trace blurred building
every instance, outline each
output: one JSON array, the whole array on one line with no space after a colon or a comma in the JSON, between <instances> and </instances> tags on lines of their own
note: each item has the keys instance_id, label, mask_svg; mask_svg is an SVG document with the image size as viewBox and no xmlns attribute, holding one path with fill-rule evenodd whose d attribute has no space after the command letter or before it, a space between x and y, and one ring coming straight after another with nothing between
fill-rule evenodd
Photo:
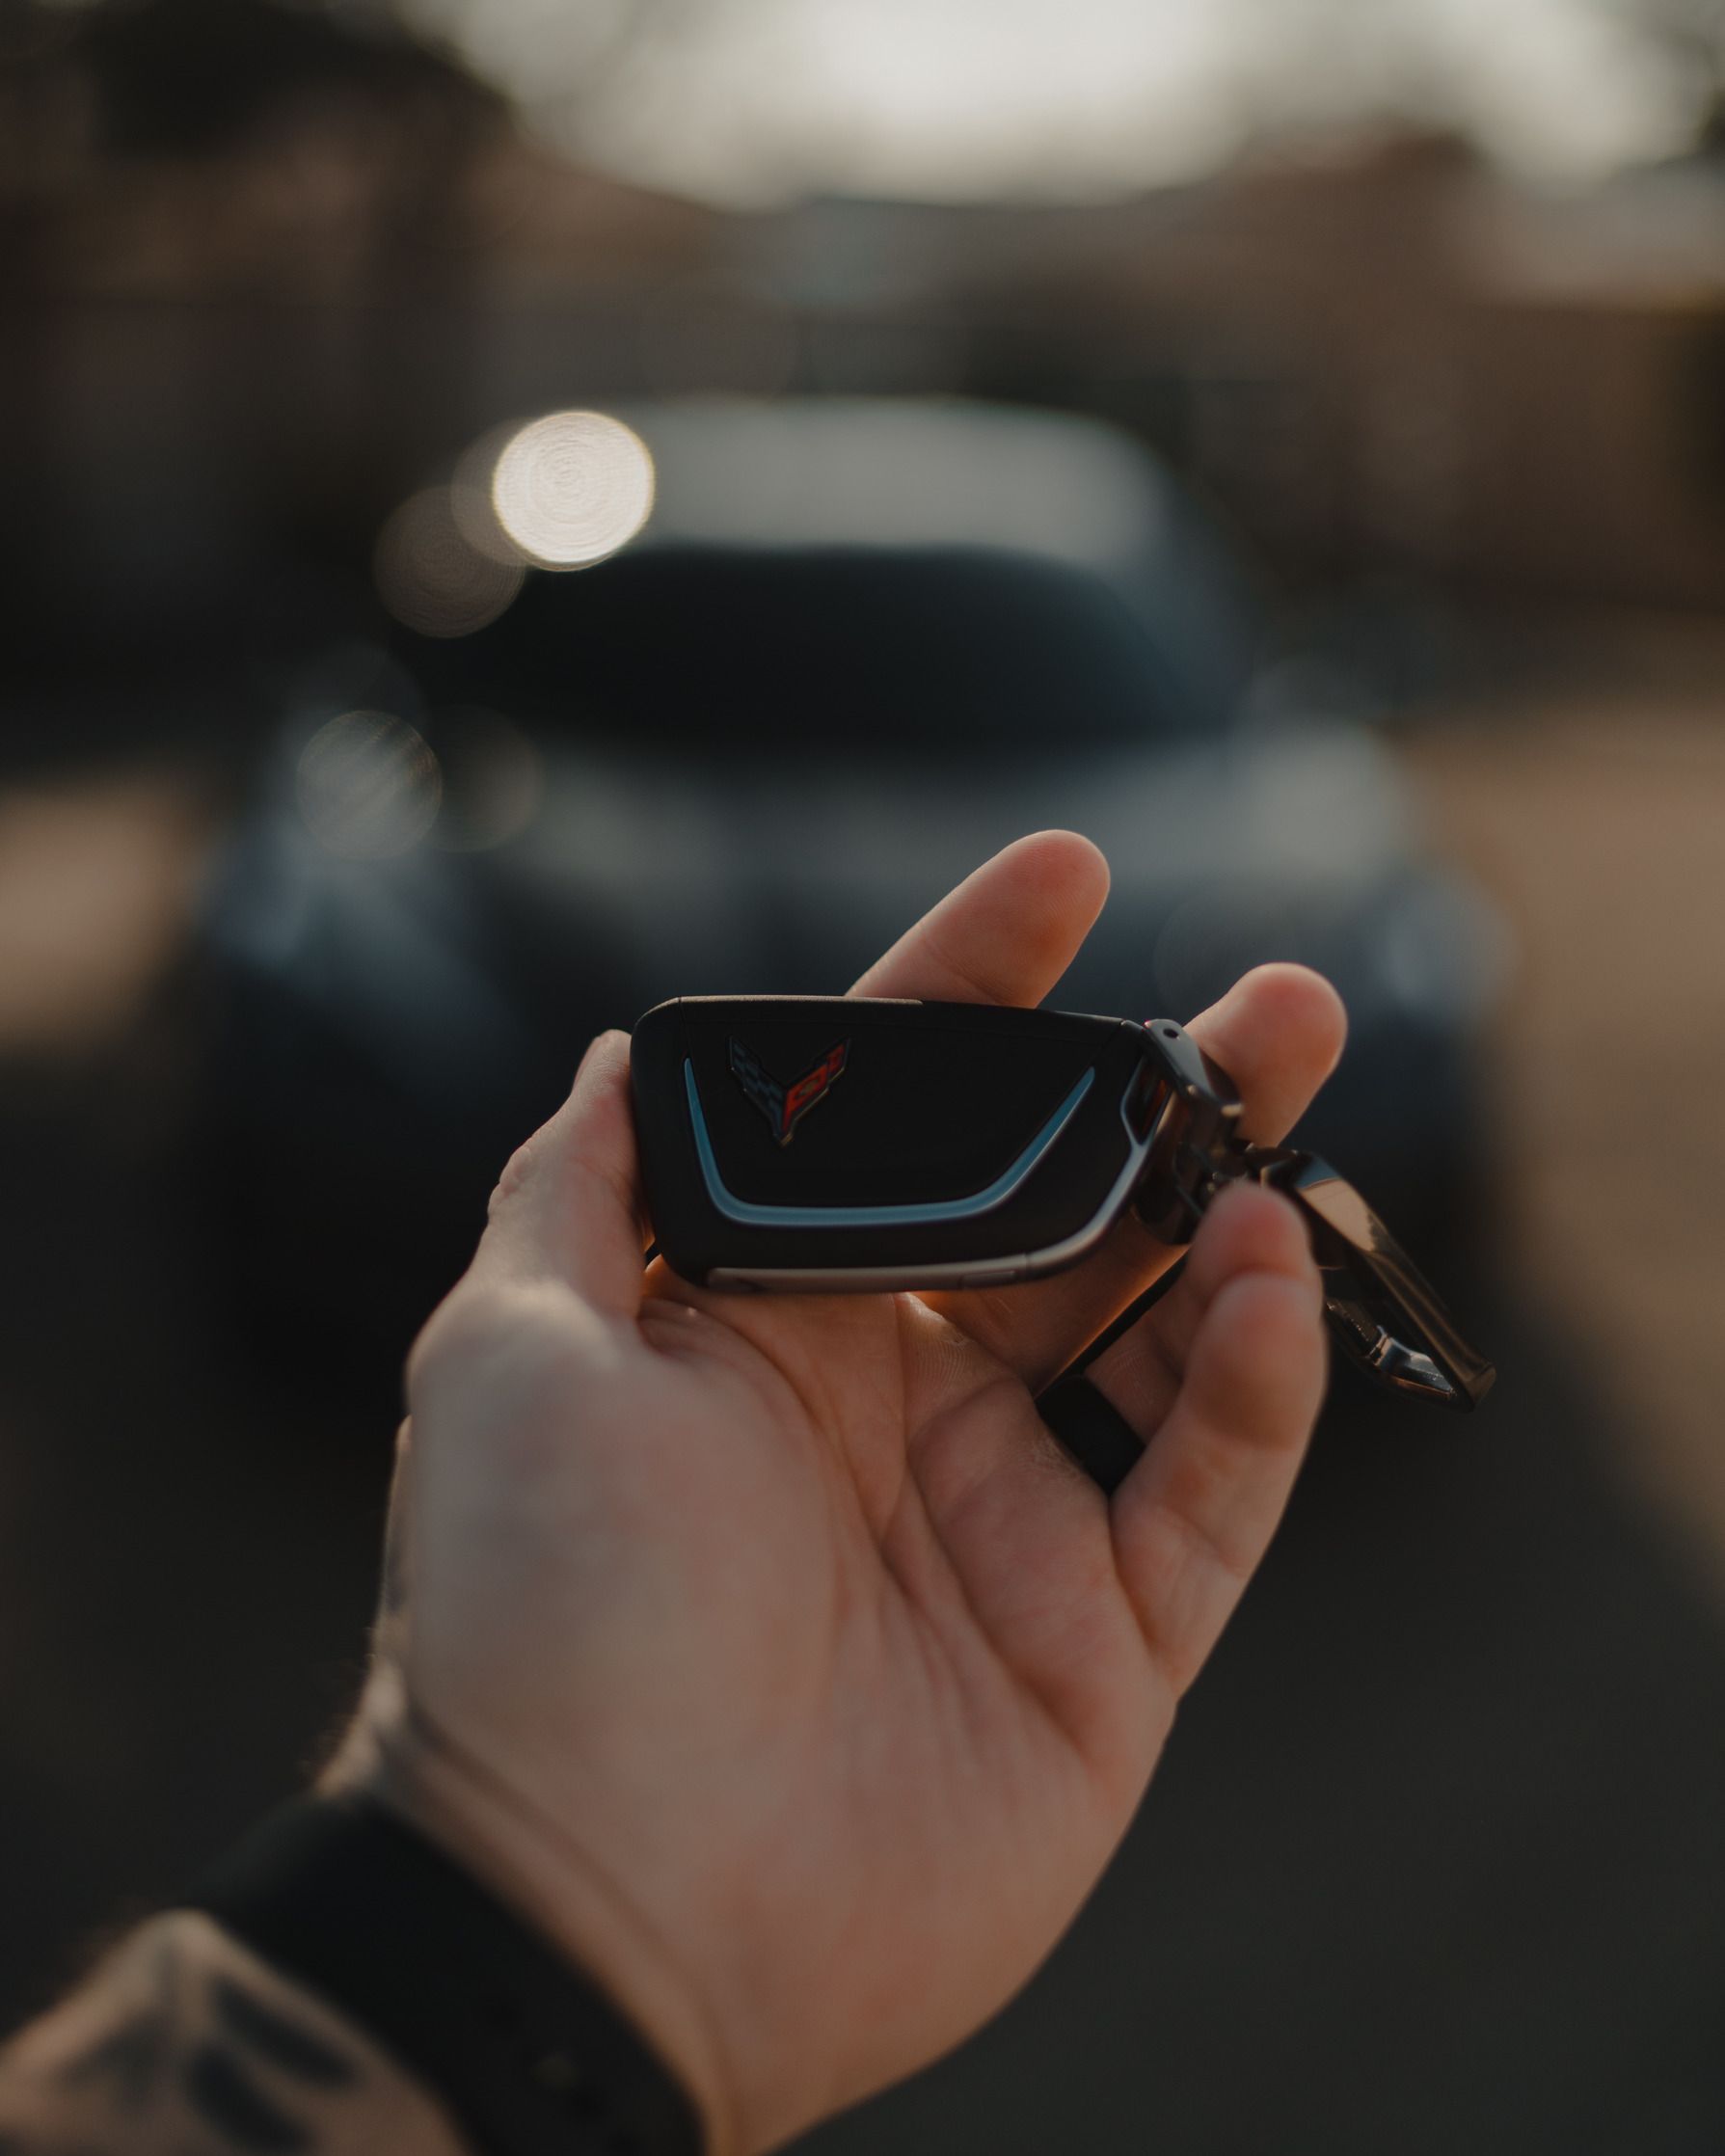
<instances>
[{"instance_id":1,"label":"blurred building","mask_svg":"<svg viewBox=\"0 0 1725 2156\"><path fill-rule=\"evenodd\" d=\"M361 617L371 541L389 509L483 428L533 410L650 391L944 391L1065 405L1119 418L1170 453L1287 585L1319 587L1387 571L1474 598L1708 605L1725 596L1725 162L1704 154L1568 199L1529 195L1448 137L1381 132L1262 154L1213 179L1098 208L817 201L781 213L726 213L600 177L525 140L501 98L374 10L315 11L268 0L143 0L78 11L0 0L0 202L13 291L0 355L0 482L16 507L1 569L21 629L12 656L22 678L160 682L199 650L266 652Z\"/></svg>"}]
</instances>

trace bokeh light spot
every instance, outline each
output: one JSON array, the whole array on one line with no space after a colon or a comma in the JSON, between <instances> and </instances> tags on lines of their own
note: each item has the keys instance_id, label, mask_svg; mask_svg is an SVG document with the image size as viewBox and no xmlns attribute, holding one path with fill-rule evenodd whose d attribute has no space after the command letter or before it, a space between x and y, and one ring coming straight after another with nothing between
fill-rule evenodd
<instances>
[{"instance_id":1,"label":"bokeh light spot","mask_svg":"<svg viewBox=\"0 0 1725 2156\"><path fill-rule=\"evenodd\" d=\"M525 578L521 566L474 546L460 526L449 489L439 487L414 495L391 515L383 527L374 555L374 577L379 594L390 613L403 625L425 635L446 638L469 634L497 619L514 599Z\"/></svg>"},{"instance_id":2,"label":"bokeh light spot","mask_svg":"<svg viewBox=\"0 0 1725 2156\"><path fill-rule=\"evenodd\" d=\"M443 791L439 760L418 731L395 714L375 711L350 711L328 722L311 737L298 761L296 791L301 813L310 832L329 852L349 859L381 859L405 853L425 837L438 814Z\"/></svg>"},{"instance_id":3,"label":"bokeh light spot","mask_svg":"<svg viewBox=\"0 0 1725 2156\"><path fill-rule=\"evenodd\" d=\"M499 526L526 559L546 568L570 569L596 562L618 550L641 529L652 510L655 491L654 463L646 444L626 424L600 412L573 411L550 415L517 429L500 451L492 479L491 498Z\"/></svg>"}]
</instances>

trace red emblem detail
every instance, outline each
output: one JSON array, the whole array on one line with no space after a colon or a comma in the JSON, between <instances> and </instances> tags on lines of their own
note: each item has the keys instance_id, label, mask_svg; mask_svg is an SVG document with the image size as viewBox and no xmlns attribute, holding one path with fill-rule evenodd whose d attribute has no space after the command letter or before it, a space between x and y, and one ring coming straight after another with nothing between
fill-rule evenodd
<instances>
[{"instance_id":1,"label":"red emblem detail","mask_svg":"<svg viewBox=\"0 0 1725 2156\"><path fill-rule=\"evenodd\" d=\"M747 1098L764 1114L779 1145L789 1145L797 1121L824 1096L847 1065L849 1043L844 1040L830 1049L805 1073L787 1089L771 1076L747 1048L733 1037L729 1043L730 1066Z\"/></svg>"}]
</instances>

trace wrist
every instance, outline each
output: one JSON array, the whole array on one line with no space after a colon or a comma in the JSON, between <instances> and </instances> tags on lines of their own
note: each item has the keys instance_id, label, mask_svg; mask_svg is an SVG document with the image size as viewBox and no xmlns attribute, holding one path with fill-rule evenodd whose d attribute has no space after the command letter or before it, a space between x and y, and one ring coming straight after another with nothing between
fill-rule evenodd
<instances>
[{"instance_id":1,"label":"wrist","mask_svg":"<svg viewBox=\"0 0 1725 2156\"><path fill-rule=\"evenodd\" d=\"M445 1748L397 1725L385 1743L373 1747L362 1770L351 1752L338 1765L324 1793L360 1792L433 1845L533 1930L606 1996L680 2086L700 2118L704 2156L747 2156L752 2143L742 2129L718 2023L682 1964L674 1942L664 1939L619 1884L568 1834Z\"/></svg>"},{"instance_id":2,"label":"wrist","mask_svg":"<svg viewBox=\"0 0 1725 2156\"><path fill-rule=\"evenodd\" d=\"M445 2109L471 2145L487 2156L591 2156L629 2149L642 2156L704 2156L703 2123L686 2086L634 2021L536 1925L474 1872L370 1791L349 1787L286 1806L242 1842L186 1899L262 1958L345 2014L397 2059Z\"/></svg>"}]
</instances>

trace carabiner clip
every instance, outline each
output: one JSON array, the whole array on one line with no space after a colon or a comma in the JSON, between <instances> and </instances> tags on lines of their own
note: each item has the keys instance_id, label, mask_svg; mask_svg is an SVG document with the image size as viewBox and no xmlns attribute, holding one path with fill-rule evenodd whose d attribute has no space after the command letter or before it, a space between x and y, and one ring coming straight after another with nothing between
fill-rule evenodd
<instances>
[{"instance_id":1,"label":"carabiner clip","mask_svg":"<svg viewBox=\"0 0 1725 2156\"><path fill-rule=\"evenodd\" d=\"M1472 1412L1491 1390L1496 1370L1463 1338L1444 1304L1357 1190L1323 1160L1297 1148L1246 1147L1246 1167L1260 1182L1286 1195L1305 1218L1323 1280L1326 1312L1334 1337L1345 1355L1383 1384L1457 1412Z\"/></svg>"},{"instance_id":2,"label":"carabiner clip","mask_svg":"<svg viewBox=\"0 0 1725 2156\"><path fill-rule=\"evenodd\" d=\"M1146 1024L1146 1116L1153 1127L1151 1149L1132 1204L1142 1221L1165 1243L1185 1244L1215 1196L1231 1181L1251 1177L1288 1196L1305 1219L1324 1283L1326 1316L1338 1348L1379 1383L1463 1414L1477 1408L1495 1382L1496 1368L1464 1339L1443 1302L1356 1189L1320 1158L1296 1147L1250 1145L1239 1133L1240 1101L1232 1079L1173 1020L1154 1019ZM1151 1290L1086 1351L1080 1369L1159 1291Z\"/></svg>"}]
</instances>

